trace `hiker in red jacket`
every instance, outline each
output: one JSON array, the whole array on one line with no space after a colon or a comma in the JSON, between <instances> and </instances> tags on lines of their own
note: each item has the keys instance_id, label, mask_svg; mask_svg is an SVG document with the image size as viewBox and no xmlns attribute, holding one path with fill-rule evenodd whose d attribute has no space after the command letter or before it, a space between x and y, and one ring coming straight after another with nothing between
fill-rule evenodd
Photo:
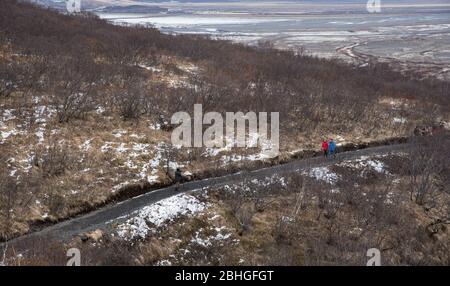
<instances>
[{"instance_id":1,"label":"hiker in red jacket","mask_svg":"<svg viewBox=\"0 0 450 286\"><path fill-rule=\"evenodd\" d=\"M328 154L328 144L327 140L323 140L322 145L322 150L325 158L327 158Z\"/></svg>"}]
</instances>

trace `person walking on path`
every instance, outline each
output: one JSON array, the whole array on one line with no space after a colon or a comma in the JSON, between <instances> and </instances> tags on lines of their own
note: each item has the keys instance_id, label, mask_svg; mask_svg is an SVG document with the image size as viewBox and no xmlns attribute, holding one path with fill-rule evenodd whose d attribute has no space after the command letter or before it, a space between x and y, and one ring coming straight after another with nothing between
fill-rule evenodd
<instances>
[{"instance_id":1,"label":"person walking on path","mask_svg":"<svg viewBox=\"0 0 450 286\"><path fill-rule=\"evenodd\" d=\"M175 172L175 191L178 191L179 189L180 184L183 178L180 168L177 168Z\"/></svg>"},{"instance_id":2,"label":"person walking on path","mask_svg":"<svg viewBox=\"0 0 450 286\"><path fill-rule=\"evenodd\" d=\"M330 157L333 156L333 158L336 158L335 148L336 146L334 141L332 140L334 139L330 139L328 143L328 154Z\"/></svg>"},{"instance_id":3,"label":"person walking on path","mask_svg":"<svg viewBox=\"0 0 450 286\"><path fill-rule=\"evenodd\" d=\"M322 150L325 158L327 158L328 154L328 142L325 140L323 140L322 145Z\"/></svg>"}]
</instances>

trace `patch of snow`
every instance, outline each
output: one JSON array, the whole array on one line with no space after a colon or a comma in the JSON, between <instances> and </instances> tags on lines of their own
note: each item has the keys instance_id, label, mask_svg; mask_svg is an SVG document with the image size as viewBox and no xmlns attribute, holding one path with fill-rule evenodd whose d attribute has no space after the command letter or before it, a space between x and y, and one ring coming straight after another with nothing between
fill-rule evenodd
<instances>
[{"instance_id":1,"label":"patch of snow","mask_svg":"<svg viewBox=\"0 0 450 286\"><path fill-rule=\"evenodd\" d=\"M190 172L188 171L184 171L186 172L183 172L183 176L185 177L189 177L194 175Z\"/></svg>"},{"instance_id":2,"label":"patch of snow","mask_svg":"<svg viewBox=\"0 0 450 286\"><path fill-rule=\"evenodd\" d=\"M185 72L190 73L192 74L197 72L199 69L200 68L194 65L178 65L177 67Z\"/></svg>"},{"instance_id":3,"label":"patch of snow","mask_svg":"<svg viewBox=\"0 0 450 286\"><path fill-rule=\"evenodd\" d=\"M55 108L43 105L39 106L34 107L34 111L33 115L35 119L35 122L39 124L39 123L43 123L45 126L45 122L46 124L48 118L50 118L57 112Z\"/></svg>"},{"instance_id":4,"label":"patch of snow","mask_svg":"<svg viewBox=\"0 0 450 286\"><path fill-rule=\"evenodd\" d=\"M129 137L139 139L141 139L145 137L145 135L139 135L132 133L134 134L130 134Z\"/></svg>"},{"instance_id":5,"label":"patch of snow","mask_svg":"<svg viewBox=\"0 0 450 286\"><path fill-rule=\"evenodd\" d=\"M112 186L111 192L114 193L118 191L124 187L136 181L126 181L121 183L117 185L116 184L113 188Z\"/></svg>"},{"instance_id":6,"label":"patch of snow","mask_svg":"<svg viewBox=\"0 0 450 286\"><path fill-rule=\"evenodd\" d=\"M62 130L56 129L52 129L51 131L51 135L59 134L61 131Z\"/></svg>"},{"instance_id":7,"label":"patch of snow","mask_svg":"<svg viewBox=\"0 0 450 286\"><path fill-rule=\"evenodd\" d=\"M117 131L113 131L113 133L112 133L114 137L118 138L123 137L121 136L127 134L127 131L125 130L115 130Z\"/></svg>"},{"instance_id":8,"label":"patch of snow","mask_svg":"<svg viewBox=\"0 0 450 286\"><path fill-rule=\"evenodd\" d=\"M384 173L384 164L382 162L375 160L368 160L367 163L370 167L372 167L375 171L380 173Z\"/></svg>"},{"instance_id":9,"label":"patch of snow","mask_svg":"<svg viewBox=\"0 0 450 286\"><path fill-rule=\"evenodd\" d=\"M108 150L112 149L112 146L110 146L114 143L112 142L105 142L105 144L100 147L100 151L103 153L108 152Z\"/></svg>"},{"instance_id":10,"label":"patch of snow","mask_svg":"<svg viewBox=\"0 0 450 286\"><path fill-rule=\"evenodd\" d=\"M98 114L102 114L107 110L102 106L97 106L96 110L94 111Z\"/></svg>"},{"instance_id":11,"label":"patch of snow","mask_svg":"<svg viewBox=\"0 0 450 286\"><path fill-rule=\"evenodd\" d=\"M361 156L360 158L343 162L339 163L338 166L351 167L349 168L359 169L363 169L368 167L379 173L387 173L385 169L384 163L376 159L372 159L366 156Z\"/></svg>"},{"instance_id":12,"label":"patch of snow","mask_svg":"<svg viewBox=\"0 0 450 286\"><path fill-rule=\"evenodd\" d=\"M217 214L212 217L207 219L210 220L212 221L217 219L222 216L219 215Z\"/></svg>"},{"instance_id":13,"label":"patch of snow","mask_svg":"<svg viewBox=\"0 0 450 286\"><path fill-rule=\"evenodd\" d=\"M12 113L16 110L14 109L7 109L3 110L3 115L2 113L3 121L8 121L16 119L16 116Z\"/></svg>"},{"instance_id":14,"label":"patch of snow","mask_svg":"<svg viewBox=\"0 0 450 286\"><path fill-rule=\"evenodd\" d=\"M195 233L194 237L191 239L191 243L199 245L203 247L211 247L215 241L222 241L226 240L230 238L232 234L230 232L226 232L226 228L227 227L224 226L220 227L216 227L211 229L214 230L216 234L208 236L204 238L202 236L203 229L201 229Z\"/></svg>"},{"instance_id":15,"label":"patch of snow","mask_svg":"<svg viewBox=\"0 0 450 286\"><path fill-rule=\"evenodd\" d=\"M87 140L83 143L80 145L80 149L84 151L88 151L91 147L91 145L92 139L89 139Z\"/></svg>"},{"instance_id":16,"label":"patch of snow","mask_svg":"<svg viewBox=\"0 0 450 286\"><path fill-rule=\"evenodd\" d=\"M38 144L42 144L44 141L44 133L45 129L41 127L39 127L35 133L35 134L38 139Z\"/></svg>"},{"instance_id":17,"label":"patch of snow","mask_svg":"<svg viewBox=\"0 0 450 286\"><path fill-rule=\"evenodd\" d=\"M148 154L148 151L147 150L150 145L149 144L133 143L133 145L132 150L137 152L141 152L143 154Z\"/></svg>"},{"instance_id":18,"label":"patch of snow","mask_svg":"<svg viewBox=\"0 0 450 286\"><path fill-rule=\"evenodd\" d=\"M162 70L158 68L155 67L142 64L138 64L139 67L150 71L153 72L157 73L162 72Z\"/></svg>"},{"instance_id":19,"label":"patch of snow","mask_svg":"<svg viewBox=\"0 0 450 286\"><path fill-rule=\"evenodd\" d=\"M151 123L150 125L149 123L149 128L153 130L160 130L161 128L161 124L157 123Z\"/></svg>"},{"instance_id":20,"label":"patch of snow","mask_svg":"<svg viewBox=\"0 0 450 286\"><path fill-rule=\"evenodd\" d=\"M1 138L0 139L0 143L4 143L6 139L7 139L11 136L19 134L19 133L15 128L13 129L12 129L8 131L0 131Z\"/></svg>"},{"instance_id":21,"label":"patch of snow","mask_svg":"<svg viewBox=\"0 0 450 286\"><path fill-rule=\"evenodd\" d=\"M172 265L170 261L168 260L161 260L157 262L156 265L157 266L170 266Z\"/></svg>"},{"instance_id":22,"label":"patch of snow","mask_svg":"<svg viewBox=\"0 0 450 286\"><path fill-rule=\"evenodd\" d=\"M121 143L115 150L117 151L115 152L122 153L123 153L127 151L128 149L129 148L125 147L126 144L125 143Z\"/></svg>"},{"instance_id":23,"label":"patch of snow","mask_svg":"<svg viewBox=\"0 0 450 286\"><path fill-rule=\"evenodd\" d=\"M175 196L164 199L158 202L143 208L134 213L133 212L133 217L117 227L117 232L120 237L128 241L135 239L144 239L152 229L152 227L160 227L167 223L172 221L178 217L184 215L193 215L201 212L206 209L207 205L191 195L185 194L180 194Z\"/></svg>"},{"instance_id":24,"label":"patch of snow","mask_svg":"<svg viewBox=\"0 0 450 286\"><path fill-rule=\"evenodd\" d=\"M316 180L323 181L327 183L332 184L336 183L338 181L339 177L336 173L332 172L328 167L315 167L308 171L304 171L303 174L316 179Z\"/></svg>"},{"instance_id":25,"label":"patch of snow","mask_svg":"<svg viewBox=\"0 0 450 286\"><path fill-rule=\"evenodd\" d=\"M266 177L262 180L255 179L251 180L251 184L252 183L255 185L266 187L271 185L278 184L279 184L284 187L287 185L284 177L280 177L279 175L275 174L270 177Z\"/></svg>"},{"instance_id":26,"label":"patch of snow","mask_svg":"<svg viewBox=\"0 0 450 286\"><path fill-rule=\"evenodd\" d=\"M337 146L341 146L347 143L345 138L340 135L336 135L334 139L335 139L336 145Z\"/></svg>"},{"instance_id":27,"label":"patch of snow","mask_svg":"<svg viewBox=\"0 0 450 286\"><path fill-rule=\"evenodd\" d=\"M403 124L407 122L407 119L403 117L394 117L393 120L394 123L398 123Z\"/></svg>"},{"instance_id":28,"label":"patch of snow","mask_svg":"<svg viewBox=\"0 0 450 286\"><path fill-rule=\"evenodd\" d=\"M155 175L149 175L151 176L147 176L147 182L151 183L149 184L158 183L159 181L159 176Z\"/></svg>"},{"instance_id":29,"label":"patch of snow","mask_svg":"<svg viewBox=\"0 0 450 286\"><path fill-rule=\"evenodd\" d=\"M283 222L295 222L295 219L291 217L287 216L282 216L281 219Z\"/></svg>"}]
</instances>

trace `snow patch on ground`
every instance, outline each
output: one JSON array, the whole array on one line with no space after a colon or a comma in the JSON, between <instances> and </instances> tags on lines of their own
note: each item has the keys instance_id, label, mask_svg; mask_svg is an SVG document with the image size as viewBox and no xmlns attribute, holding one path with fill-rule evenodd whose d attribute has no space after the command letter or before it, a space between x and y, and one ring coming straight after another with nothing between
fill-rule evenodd
<instances>
[{"instance_id":1,"label":"snow patch on ground","mask_svg":"<svg viewBox=\"0 0 450 286\"><path fill-rule=\"evenodd\" d=\"M128 133L127 132L126 130L116 130L112 132L113 136L117 138L119 138Z\"/></svg>"},{"instance_id":2,"label":"snow patch on ground","mask_svg":"<svg viewBox=\"0 0 450 286\"><path fill-rule=\"evenodd\" d=\"M267 177L262 180L256 179L251 180L251 184L252 183L256 185L266 187L271 185L278 184L283 187L285 187L287 186L285 178L278 175L272 175L271 177Z\"/></svg>"},{"instance_id":3,"label":"snow patch on ground","mask_svg":"<svg viewBox=\"0 0 450 286\"><path fill-rule=\"evenodd\" d=\"M3 112L2 117L2 121L8 121L13 120L17 117L13 114L15 111L15 109L5 109Z\"/></svg>"},{"instance_id":4,"label":"snow patch on ground","mask_svg":"<svg viewBox=\"0 0 450 286\"><path fill-rule=\"evenodd\" d=\"M1 135L0 139L0 143L4 143L8 138L14 135L16 135L20 133L19 130L18 132L15 128L10 130L4 131L0 131L0 135Z\"/></svg>"},{"instance_id":5,"label":"snow patch on ground","mask_svg":"<svg viewBox=\"0 0 450 286\"><path fill-rule=\"evenodd\" d=\"M161 128L161 124L159 123L150 123L149 126L150 129L153 130L160 130Z\"/></svg>"},{"instance_id":6,"label":"snow patch on ground","mask_svg":"<svg viewBox=\"0 0 450 286\"><path fill-rule=\"evenodd\" d=\"M138 64L139 67L155 73L159 73L163 71L162 70L158 68L151 66L150 66L143 64Z\"/></svg>"},{"instance_id":7,"label":"snow patch on ground","mask_svg":"<svg viewBox=\"0 0 450 286\"><path fill-rule=\"evenodd\" d=\"M80 149L84 151L88 151L91 147L91 145L92 139L89 139L87 140L83 143L80 145Z\"/></svg>"},{"instance_id":8,"label":"snow patch on ground","mask_svg":"<svg viewBox=\"0 0 450 286\"><path fill-rule=\"evenodd\" d=\"M407 119L403 117L394 117L393 120L394 124L395 123L403 124L407 122Z\"/></svg>"},{"instance_id":9,"label":"snow patch on ground","mask_svg":"<svg viewBox=\"0 0 450 286\"><path fill-rule=\"evenodd\" d=\"M194 237L191 239L191 243L199 245L203 247L209 247L213 246L213 243L217 241L221 241L226 240L230 238L232 234L230 232L226 232L226 227L222 226L224 227L217 227L213 230L215 230L215 234L210 236L204 237L202 237L202 229L201 229L195 233Z\"/></svg>"},{"instance_id":10,"label":"snow patch on ground","mask_svg":"<svg viewBox=\"0 0 450 286\"><path fill-rule=\"evenodd\" d=\"M385 171L385 166L383 162L377 159L368 157L369 156L361 156L360 158L353 160L343 162L338 164L338 166L348 167L351 168L359 170L369 168L379 173L387 173L386 169Z\"/></svg>"},{"instance_id":11,"label":"snow patch on ground","mask_svg":"<svg viewBox=\"0 0 450 286\"><path fill-rule=\"evenodd\" d=\"M304 171L302 174L306 175L310 177L314 178L319 181L323 181L329 184L333 184L337 182L339 178L339 176L335 173L331 171L328 167L315 167L317 168L313 168L308 171Z\"/></svg>"},{"instance_id":12,"label":"snow patch on ground","mask_svg":"<svg viewBox=\"0 0 450 286\"><path fill-rule=\"evenodd\" d=\"M143 239L147 236L149 232L170 222L181 216L186 215L191 216L201 212L207 208L206 204L200 201L194 196L186 194L182 194L164 199L149 206L147 206L134 213L132 218L128 219L125 223L121 224L117 227L117 233L123 240L130 241L136 239Z\"/></svg>"},{"instance_id":13,"label":"snow patch on ground","mask_svg":"<svg viewBox=\"0 0 450 286\"><path fill-rule=\"evenodd\" d=\"M45 129L41 127L39 127L35 133L36 136L38 140L38 144L42 144L44 141L44 135Z\"/></svg>"}]
</instances>

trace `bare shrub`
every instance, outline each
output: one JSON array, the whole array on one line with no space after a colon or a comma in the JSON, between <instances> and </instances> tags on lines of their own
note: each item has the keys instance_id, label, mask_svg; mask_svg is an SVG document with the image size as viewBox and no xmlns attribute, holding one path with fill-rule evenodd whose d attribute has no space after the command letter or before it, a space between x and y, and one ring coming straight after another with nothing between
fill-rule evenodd
<instances>
[{"instance_id":1,"label":"bare shrub","mask_svg":"<svg viewBox=\"0 0 450 286\"><path fill-rule=\"evenodd\" d=\"M0 225L1 229L0 234L1 237L7 237L11 234L12 230L13 218L14 214L14 210L18 196L18 187L17 183L15 179L2 172L0 175L0 206L1 216Z\"/></svg>"},{"instance_id":2,"label":"bare shrub","mask_svg":"<svg viewBox=\"0 0 450 286\"><path fill-rule=\"evenodd\" d=\"M243 190L235 190L231 191L225 189L221 195L224 201L228 206L230 208L231 214L237 221L239 225L239 234L242 235L249 230L251 225L251 221L253 217L256 212L256 208L254 202L250 199L249 194L245 194ZM246 181L241 185L246 186Z\"/></svg>"},{"instance_id":3,"label":"bare shrub","mask_svg":"<svg viewBox=\"0 0 450 286\"><path fill-rule=\"evenodd\" d=\"M144 100L142 86L140 87L134 86L130 86L129 89L119 92L115 94L115 100L119 109L120 114L124 120L136 119L135 120L140 118L142 114L143 110L143 98Z\"/></svg>"},{"instance_id":4,"label":"bare shrub","mask_svg":"<svg viewBox=\"0 0 450 286\"><path fill-rule=\"evenodd\" d=\"M427 228L428 232L432 235L437 234L444 225L450 224L450 189L448 184L449 180L450 153L448 147L450 143L450 136L444 133L429 137L420 137L415 139L413 148L410 158L410 163L407 167L407 171L409 179L410 195L411 200L422 206L426 214L431 220Z\"/></svg>"},{"instance_id":5,"label":"bare shrub","mask_svg":"<svg viewBox=\"0 0 450 286\"><path fill-rule=\"evenodd\" d=\"M295 201L293 209L293 217L297 217L302 213L308 210L312 203L313 196L312 194L314 190L312 188L312 184L308 180L304 180L302 176L293 176L289 178L288 189L293 192L295 197Z\"/></svg>"},{"instance_id":6,"label":"bare shrub","mask_svg":"<svg viewBox=\"0 0 450 286\"><path fill-rule=\"evenodd\" d=\"M5 97L7 97L15 91L17 87L18 75L17 65L13 63L9 63L5 61L0 61L0 98Z\"/></svg>"},{"instance_id":7,"label":"bare shrub","mask_svg":"<svg viewBox=\"0 0 450 286\"><path fill-rule=\"evenodd\" d=\"M251 204L246 204L239 208L239 209L236 213L236 218L239 223L240 227L239 232L238 230L239 235L243 235L244 234L250 229L252 220L253 217L256 212L256 209L254 205L254 204L249 203Z\"/></svg>"},{"instance_id":8,"label":"bare shrub","mask_svg":"<svg viewBox=\"0 0 450 286\"><path fill-rule=\"evenodd\" d=\"M76 162L76 158L74 152L68 145L64 143L60 143L54 140L45 148L40 147L36 149L36 154L34 160L34 164L39 167L42 172L44 178L59 176L63 174L68 170L73 167Z\"/></svg>"},{"instance_id":9,"label":"bare shrub","mask_svg":"<svg viewBox=\"0 0 450 286\"><path fill-rule=\"evenodd\" d=\"M82 266L129 266L136 265L137 261L136 260L137 255L131 246L127 242L119 240L112 240L100 245L87 243L81 247L82 257Z\"/></svg>"},{"instance_id":10,"label":"bare shrub","mask_svg":"<svg viewBox=\"0 0 450 286\"><path fill-rule=\"evenodd\" d=\"M16 223L25 220L28 213L28 208L33 197L39 192L41 183L40 178L32 174L25 175L19 180L12 176L5 170L0 168L0 239L6 239L16 234L18 230Z\"/></svg>"},{"instance_id":11,"label":"bare shrub","mask_svg":"<svg viewBox=\"0 0 450 286\"><path fill-rule=\"evenodd\" d=\"M65 266L69 257L66 256L66 246L62 243L50 237L32 237L24 241L22 241L6 246L5 257L6 265L13 266Z\"/></svg>"},{"instance_id":12,"label":"bare shrub","mask_svg":"<svg viewBox=\"0 0 450 286\"><path fill-rule=\"evenodd\" d=\"M95 94L97 90L98 72L94 63L88 57L80 57L76 59L59 58L58 62L54 62L54 72L49 76L53 92L52 103L56 110L59 123L66 123L73 119L82 119L87 113L95 108Z\"/></svg>"}]
</instances>

